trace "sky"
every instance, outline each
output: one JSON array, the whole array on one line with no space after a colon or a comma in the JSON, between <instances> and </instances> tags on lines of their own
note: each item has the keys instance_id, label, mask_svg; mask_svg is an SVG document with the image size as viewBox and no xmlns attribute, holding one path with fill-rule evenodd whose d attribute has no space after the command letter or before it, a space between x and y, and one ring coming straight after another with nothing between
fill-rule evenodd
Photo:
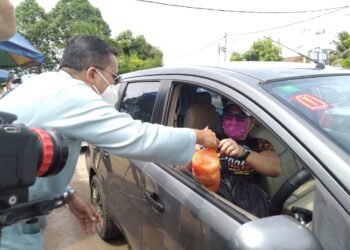
<instances>
[{"instance_id":1,"label":"sky","mask_svg":"<svg viewBox=\"0 0 350 250\"><path fill-rule=\"evenodd\" d=\"M324 9L345 6L349 7L337 11L333 10L293 14L256 14L223 12L174 7L133 0L89 0L92 5L100 10L103 18L110 27L113 37L128 29L132 31L134 35L143 35L149 43L161 49L163 53L165 66L204 64L213 64L229 60L230 55L233 51L242 53L248 50L255 40L269 36L287 46L306 54L311 49L316 47L327 48L335 48L331 42L335 39L338 32L350 30L350 2L346 0L323 1L317 0L295 0L291 1L271 0L171 0L154 0L155 2L215 9L252 11L269 11L279 12ZM35 0L48 12L56 4L58 0ZM285 57L298 56L293 52L283 48L282 55ZM226 54L218 47L225 47L225 32L226 36ZM12 0L13 5L17 6L22 0ZM252 33L243 35L242 33ZM303 22L308 19L312 20ZM276 27L287 26L282 28Z\"/></svg>"}]
</instances>

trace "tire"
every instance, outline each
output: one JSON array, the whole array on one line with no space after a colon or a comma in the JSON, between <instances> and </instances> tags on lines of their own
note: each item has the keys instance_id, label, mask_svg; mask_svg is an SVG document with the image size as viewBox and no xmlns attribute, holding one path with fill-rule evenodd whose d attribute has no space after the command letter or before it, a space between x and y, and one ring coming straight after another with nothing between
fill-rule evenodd
<instances>
[{"instance_id":1,"label":"tire","mask_svg":"<svg viewBox=\"0 0 350 250\"><path fill-rule=\"evenodd\" d=\"M100 213L102 215L104 224L102 229L98 226L96 226L96 230L98 234L102 239L106 241L119 238L123 236L122 235L120 231L116 226L112 220L109 213L107 206L107 202L106 197L103 191L101 183L97 177L98 176L93 176L90 185L90 196L91 202Z\"/></svg>"}]
</instances>

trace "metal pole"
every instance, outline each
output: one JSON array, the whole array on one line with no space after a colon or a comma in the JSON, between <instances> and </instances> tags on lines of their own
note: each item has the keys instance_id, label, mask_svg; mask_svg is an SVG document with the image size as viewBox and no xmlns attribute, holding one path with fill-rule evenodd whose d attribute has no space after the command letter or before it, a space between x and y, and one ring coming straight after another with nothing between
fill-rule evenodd
<instances>
[{"instance_id":1,"label":"metal pole","mask_svg":"<svg viewBox=\"0 0 350 250\"><path fill-rule=\"evenodd\" d=\"M225 44L224 49L225 47L224 56L224 62L226 62L226 58L227 44L227 34L225 31Z\"/></svg>"}]
</instances>

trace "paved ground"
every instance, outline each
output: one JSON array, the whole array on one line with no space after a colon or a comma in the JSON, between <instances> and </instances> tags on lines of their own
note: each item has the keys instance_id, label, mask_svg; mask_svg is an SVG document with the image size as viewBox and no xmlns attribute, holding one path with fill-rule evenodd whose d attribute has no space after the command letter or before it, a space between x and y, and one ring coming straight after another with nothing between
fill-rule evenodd
<instances>
[{"instance_id":1,"label":"paved ground","mask_svg":"<svg viewBox=\"0 0 350 250\"><path fill-rule=\"evenodd\" d=\"M66 207L62 207L57 209L50 214L48 220L48 227L44 234L44 246L45 250L93 250L97 249L102 250L107 250L111 249L116 250L124 250L129 249L126 240L121 240L107 243L100 239L98 235L85 235L80 228L79 224L75 218ZM85 159L83 154L81 154L78 163L75 174L71 183L71 186L84 198L89 202L89 194L88 177L85 165Z\"/></svg>"}]
</instances>

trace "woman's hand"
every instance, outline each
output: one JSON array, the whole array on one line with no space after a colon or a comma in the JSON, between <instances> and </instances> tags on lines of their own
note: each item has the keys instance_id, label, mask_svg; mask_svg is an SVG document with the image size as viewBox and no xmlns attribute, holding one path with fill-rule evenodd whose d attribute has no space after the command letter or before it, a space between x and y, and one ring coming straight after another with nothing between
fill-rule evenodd
<instances>
[{"instance_id":1,"label":"woman's hand","mask_svg":"<svg viewBox=\"0 0 350 250\"><path fill-rule=\"evenodd\" d=\"M219 144L220 153L228 156L239 157L240 157L243 155L244 151L242 146L238 144L237 143L236 141L230 138L226 138L226 139L221 140Z\"/></svg>"}]
</instances>

